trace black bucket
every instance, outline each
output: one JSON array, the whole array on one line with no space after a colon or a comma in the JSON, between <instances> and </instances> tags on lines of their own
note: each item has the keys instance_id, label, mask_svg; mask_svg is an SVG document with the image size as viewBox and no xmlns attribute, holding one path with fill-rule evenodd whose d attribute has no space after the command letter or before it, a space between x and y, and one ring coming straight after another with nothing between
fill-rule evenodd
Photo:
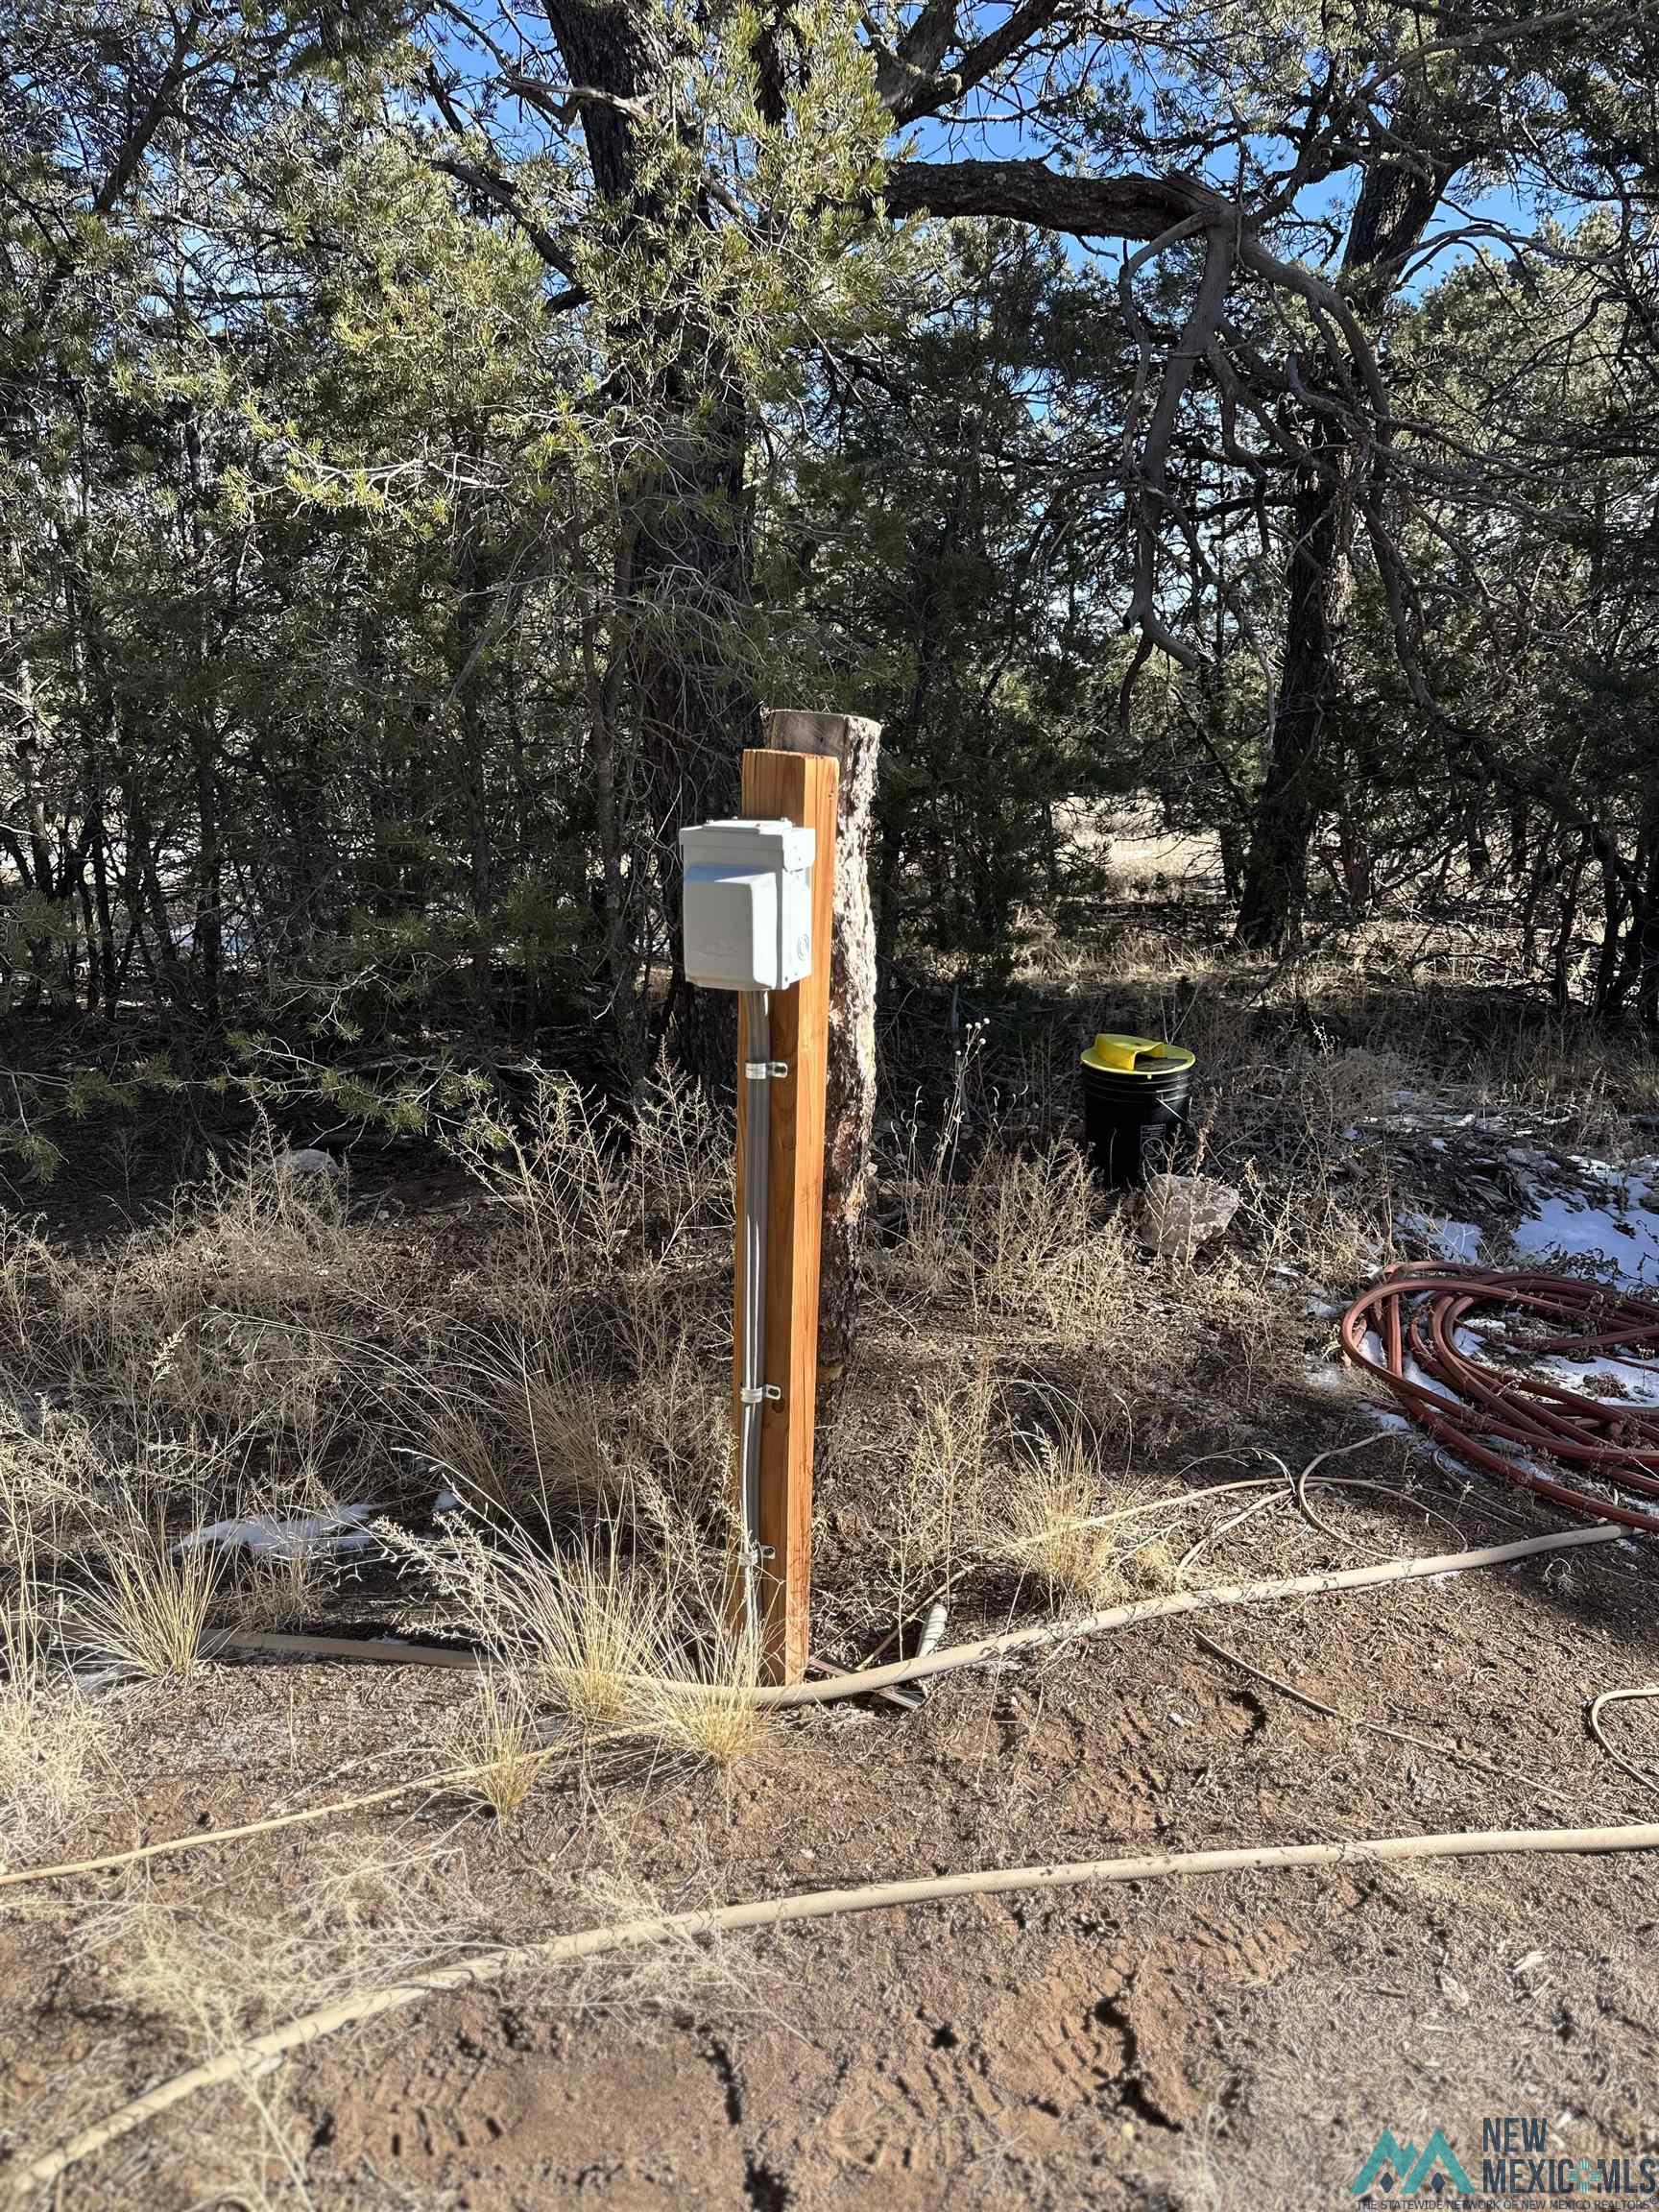
<instances>
[{"instance_id":1,"label":"black bucket","mask_svg":"<svg viewBox=\"0 0 1659 2212\"><path fill-rule=\"evenodd\" d=\"M1103 1032L1082 1058L1080 1067L1087 1148L1095 1172L1106 1189L1142 1186L1146 1173L1146 1140L1149 1132L1176 1132L1185 1124L1194 1056L1184 1047Z\"/></svg>"}]
</instances>

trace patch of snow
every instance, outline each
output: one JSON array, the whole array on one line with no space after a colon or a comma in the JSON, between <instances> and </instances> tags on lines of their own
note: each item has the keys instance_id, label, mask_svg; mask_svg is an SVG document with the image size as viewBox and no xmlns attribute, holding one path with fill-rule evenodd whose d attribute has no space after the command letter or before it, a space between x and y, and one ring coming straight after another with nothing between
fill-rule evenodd
<instances>
[{"instance_id":1,"label":"patch of snow","mask_svg":"<svg viewBox=\"0 0 1659 2212\"><path fill-rule=\"evenodd\" d=\"M1405 1351L1402 1363L1404 1379L1443 1405L1459 1406L1461 1402L1455 1393L1444 1387L1424 1372L1409 1351Z\"/></svg>"},{"instance_id":2,"label":"patch of snow","mask_svg":"<svg viewBox=\"0 0 1659 2212\"><path fill-rule=\"evenodd\" d=\"M258 1515L237 1520L224 1520L193 1531L183 1542L193 1545L216 1543L276 1557L288 1558L357 1551L371 1548L377 1542L371 1526L382 1508L374 1502L362 1502L341 1507L336 1512L295 1516Z\"/></svg>"},{"instance_id":3,"label":"patch of snow","mask_svg":"<svg viewBox=\"0 0 1659 2212\"><path fill-rule=\"evenodd\" d=\"M1633 1406L1659 1406L1659 1367L1650 1361L1606 1355L1588 1360L1575 1360L1558 1354L1537 1358L1532 1364L1532 1372L1549 1382L1591 1397L1603 1397Z\"/></svg>"},{"instance_id":4,"label":"patch of snow","mask_svg":"<svg viewBox=\"0 0 1659 2212\"><path fill-rule=\"evenodd\" d=\"M1659 1282L1659 1198L1653 1194L1659 1179L1653 1172L1620 1171L1601 1164L1583 1163L1600 1168L1597 1180L1607 1185L1607 1203L1593 1203L1588 1192L1532 1190L1532 1214L1513 1230L1514 1247L1523 1258L1586 1258L1599 1261L1633 1282ZM1640 1164L1651 1171L1656 1163Z\"/></svg>"},{"instance_id":5,"label":"patch of snow","mask_svg":"<svg viewBox=\"0 0 1659 2212\"><path fill-rule=\"evenodd\" d=\"M1449 1262L1475 1262L1480 1257L1484 1234L1478 1224L1433 1215L1415 1210L1401 1212L1395 1220L1396 1231L1410 1239L1427 1244L1437 1258Z\"/></svg>"},{"instance_id":6,"label":"patch of snow","mask_svg":"<svg viewBox=\"0 0 1659 2212\"><path fill-rule=\"evenodd\" d=\"M1382 1430L1399 1432L1414 1432L1417 1427L1407 1415L1391 1407L1371 1402L1368 1407L1369 1415L1376 1427Z\"/></svg>"}]
</instances>

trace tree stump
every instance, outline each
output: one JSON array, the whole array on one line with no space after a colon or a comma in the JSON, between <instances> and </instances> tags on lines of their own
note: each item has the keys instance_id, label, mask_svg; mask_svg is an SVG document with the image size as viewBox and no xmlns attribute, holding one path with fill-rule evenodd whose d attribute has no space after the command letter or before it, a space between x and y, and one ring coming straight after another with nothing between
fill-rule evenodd
<instances>
[{"instance_id":1,"label":"tree stump","mask_svg":"<svg viewBox=\"0 0 1659 2212\"><path fill-rule=\"evenodd\" d=\"M829 1023L825 1165L817 1408L820 1439L838 1400L855 1332L857 1249L872 1179L871 1151L876 1106L876 934L870 888L870 857L881 725L866 716L763 708L762 739L767 747L834 757L840 767Z\"/></svg>"}]
</instances>

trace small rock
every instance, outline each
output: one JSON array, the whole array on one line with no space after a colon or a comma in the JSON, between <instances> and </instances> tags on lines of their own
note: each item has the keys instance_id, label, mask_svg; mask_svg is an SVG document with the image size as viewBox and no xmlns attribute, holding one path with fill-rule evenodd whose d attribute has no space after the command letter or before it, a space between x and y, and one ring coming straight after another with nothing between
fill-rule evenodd
<instances>
[{"instance_id":1,"label":"small rock","mask_svg":"<svg viewBox=\"0 0 1659 2212\"><path fill-rule=\"evenodd\" d=\"M1150 1177L1137 1204L1140 1236L1158 1252L1190 1251L1224 1234L1242 1201L1239 1190L1214 1178L1198 1175L1161 1174Z\"/></svg>"},{"instance_id":2,"label":"small rock","mask_svg":"<svg viewBox=\"0 0 1659 2212\"><path fill-rule=\"evenodd\" d=\"M288 1175L323 1174L336 1179L346 1173L344 1163L318 1147L305 1147L286 1150L280 1157L280 1167Z\"/></svg>"}]
</instances>

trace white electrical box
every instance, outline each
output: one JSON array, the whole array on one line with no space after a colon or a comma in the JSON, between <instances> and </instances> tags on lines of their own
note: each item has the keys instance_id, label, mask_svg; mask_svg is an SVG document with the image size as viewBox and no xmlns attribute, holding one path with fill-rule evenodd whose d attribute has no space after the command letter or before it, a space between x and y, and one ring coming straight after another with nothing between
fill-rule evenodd
<instances>
[{"instance_id":1,"label":"white electrical box","mask_svg":"<svg viewBox=\"0 0 1659 2212\"><path fill-rule=\"evenodd\" d=\"M801 980L811 969L811 876L815 842L813 830L783 820L728 819L686 828L680 832L684 874L684 966L687 980L702 987L738 991L781 990Z\"/></svg>"}]
</instances>

